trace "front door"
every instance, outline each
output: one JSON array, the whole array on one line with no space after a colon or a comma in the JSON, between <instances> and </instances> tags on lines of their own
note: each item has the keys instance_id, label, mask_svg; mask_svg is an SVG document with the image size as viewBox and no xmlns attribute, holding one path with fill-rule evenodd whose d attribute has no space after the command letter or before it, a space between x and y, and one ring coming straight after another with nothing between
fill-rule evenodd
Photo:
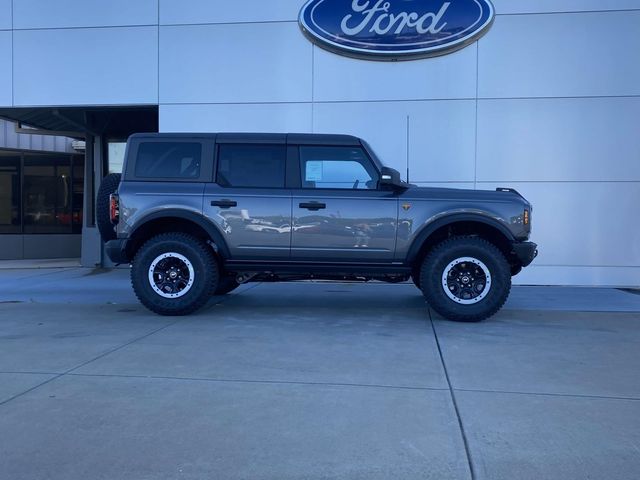
<instances>
[{"instance_id":1,"label":"front door","mask_svg":"<svg viewBox=\"0 0 640 480\"><path fill-rule=\"evenodd\" d=\"M291 230L291 192L285 188L286 148L284 144L259 145L249 144L220 144L217 149L216 180L205 188L203 212L212 221L216 223L226 239L233 260L288 260L290 252Z\"/></svg>"},{"instance_id":2,"label":"front door","mask_svg":"<svg viewBox=\"0 0 640 480\"><path fill-rule=\"evenodd\" d=\"M377 262L384 263L393 261L396 241L398 210L398 198L394 192L379 189L379 173L362 147L344 146L335 147L323 146L300 146L301 188L293 192L293 217L291 254L292 260L302 261L341 262Z\"/></svg>"}]
</instances>

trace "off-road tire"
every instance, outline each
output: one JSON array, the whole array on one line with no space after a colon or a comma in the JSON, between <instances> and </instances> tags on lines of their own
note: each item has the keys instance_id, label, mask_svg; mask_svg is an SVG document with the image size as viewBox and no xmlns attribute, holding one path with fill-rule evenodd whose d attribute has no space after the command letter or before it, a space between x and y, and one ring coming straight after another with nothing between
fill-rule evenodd
<instances>
[{"instance_id":1,"label":"off-road tire","mask_svg":"<svg viewBox=\"0 0 640 480\"><path fill-rule=\"evenodd\" d=\"M225 295L231 292L240 286L235 277L226 276L219 279L218 285L213 295L220 296Z\"/></svg>"},{"instance_id":2,"label":"off-road tire","mask_svg":"<svg viewBox=\"0 0 640 480\"><path fill-rule=\"evenodd\" d=\"M212 250L208 245L189 234L176 232L161 234L150 239L139 249L133 261L131 271L131 280L134 291L137 297L143 305L153 312L165 316L184 316L195 312L201 308L209 301L211 294L218 288L219 276L219 268ZM190 289L182 298L164 298L154 290L149 280L149 270L156 257L171 252L179 254L188 259L194 270L194 282Z\"/></svg>"},{"instance_id":3,"label":"off-road tire","mask_svg":"<svg viewBox=\"0 0 640 480\"><path fill-rule=\"evenodd\" d=\"M116 234L114 226L111 222L110 215L110 195L116 192L121 181L121 174L108 174L102 181L97 194L96 207L96 223L103 241L106 242L116 239Z\"/></svg>"},{"instance_id":4,"label":"off-road tire","mask_svg":"<svg viewBox=\"0 0 640 480\"><path fill-rule=\"evenodd\" d=\"M500 310L508 298L511 287L511 269L503 253L493 244L481 238L475 237L452 237L437 245L424 259L421 269L421 283L424 295L430 307L446 319L461 322L479 322L492 316ZM457 303L446 294L442 279L443 274L450 263L461 257L472 257L484 263L490 272L491 278L491 287L485 298L475 304L469 305L464 305Z\"/></svg>"}]
</instances>

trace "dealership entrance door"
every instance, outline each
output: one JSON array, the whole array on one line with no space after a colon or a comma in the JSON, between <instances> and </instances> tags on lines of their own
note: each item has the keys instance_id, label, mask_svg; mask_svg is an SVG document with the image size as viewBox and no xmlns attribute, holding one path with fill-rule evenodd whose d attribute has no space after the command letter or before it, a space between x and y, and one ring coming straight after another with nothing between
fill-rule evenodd
<instances>
[{"instance_id":1,"label":"dealership entrance door","mask_svg":"<svg viewBox=\"0 0 640 480\"><path fill-rule=\"evenodd\" d=\"M158 106L128 106L121 107L23 108L0 108L0 117L15 122L32 134L65 136L85 142L85 155L60 154L50 155L16 152L3 152L0 164L0 200L6 208L0 208L0 236L3 242L9 242L33 258L45 258L52 245L57 245L56 257L77 251L80 243L82 265L88 267L103 266L106 262L103 245L96 225L95 212L96 193L104 175L121 171L126 139L133 133L158 132Z\"/></svg>"}]
</instances>

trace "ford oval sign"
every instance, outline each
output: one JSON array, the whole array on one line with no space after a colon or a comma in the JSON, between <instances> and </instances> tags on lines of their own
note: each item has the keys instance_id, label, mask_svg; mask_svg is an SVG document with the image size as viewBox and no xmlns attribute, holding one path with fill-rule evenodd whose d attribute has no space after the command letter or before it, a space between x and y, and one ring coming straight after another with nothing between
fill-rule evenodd
<instances>
[{"instance_id":1,"label":"ford oval sign","mask_svg":"<svg viewBox=\"0 0 640 480\"><path fill-rule=\"evenodd\" d=\"M388 60L400 60L442 55L462 48L476 40L487 31L494 19L494 8L490 0L309 0L300 12L299 21L302 31L316 44L335 53L367 59Z\"/></svg>"}]
</instances>

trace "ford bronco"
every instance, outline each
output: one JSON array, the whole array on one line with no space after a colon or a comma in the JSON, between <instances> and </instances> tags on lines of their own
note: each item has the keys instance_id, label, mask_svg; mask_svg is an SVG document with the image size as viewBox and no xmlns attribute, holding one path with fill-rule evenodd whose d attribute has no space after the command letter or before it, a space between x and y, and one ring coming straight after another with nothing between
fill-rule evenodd
<instances>
[{"instance_id":1,"label":"ford bronco","mask_svg":"<svg viewBox=\"0 0 640 480\"><path fill-rule=\"evenodd\" d=\"M402 181L399 172L383 165L367 142L353 136L306 134L135 134L128 141L123 174L105 177L98 196L97 219L108 255L115 264L131 264L131 283L138 298L147 308L161 315L187 315L203 307L212 295L225 295L243 283L321 279L343 281L413 282L423 293L430 307L448 320L480 321L497 313L509 296L512 278L535 259L538 246L530 242L532 205L515 190L482 191L418 187Z\"/></svg>"}]
</instances>

